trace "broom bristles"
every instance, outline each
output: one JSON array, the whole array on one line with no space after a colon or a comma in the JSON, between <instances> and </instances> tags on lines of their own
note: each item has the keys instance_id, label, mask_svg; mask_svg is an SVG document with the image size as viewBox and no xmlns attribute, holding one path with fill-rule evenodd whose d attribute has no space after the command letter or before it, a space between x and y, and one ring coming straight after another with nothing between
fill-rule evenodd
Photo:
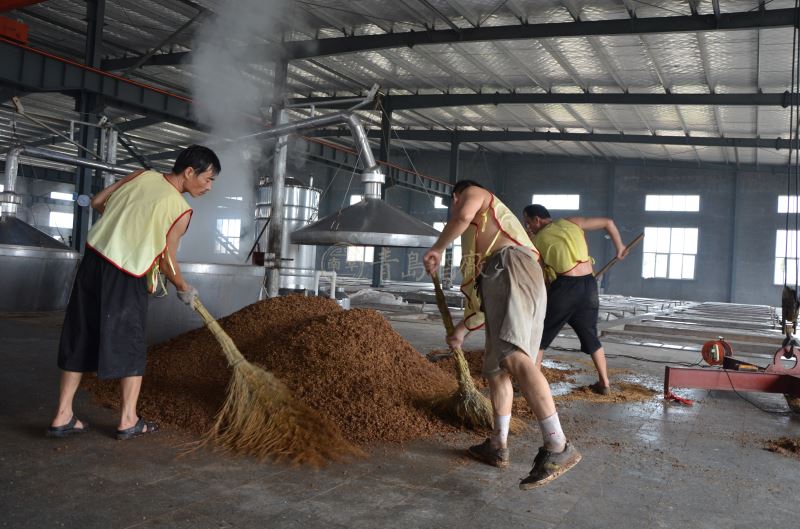
<instances>
[{"instance_id":1,"label":"broom bristles","mask_svg":"<svg viewBox=\"0 0 800 529\"><path fill-rule=\"evenodd\" d=\"M458 388L452 392L436 395L422 400L422 405L441 418L449 422L472 429L492 429L494 412L491 402L478 390L470 373L468 364L461 348L453 348L451 352L453 356ZM512 417L510 427L511 433L521 433L526 427L525 423L516 417Z\"/></svg>"},{"instance_id":2,"label":"broom bristles","mask_svg":"<svg viewBox=\"0 0 800 529\"><path fill-rule=\"evenodd\" d=\"M233 370L225 401L216 416L214 424L204 436L199 446L212 444L221 450L263 459L286 460L295 464L323 465L328 461L350 456L362 456L363 452L345 440L333 423L302 402L293 397L288 387L271 373L247 361L227 334L197 299L195 308L220 344Z\"/></svg>"}]
</instances>

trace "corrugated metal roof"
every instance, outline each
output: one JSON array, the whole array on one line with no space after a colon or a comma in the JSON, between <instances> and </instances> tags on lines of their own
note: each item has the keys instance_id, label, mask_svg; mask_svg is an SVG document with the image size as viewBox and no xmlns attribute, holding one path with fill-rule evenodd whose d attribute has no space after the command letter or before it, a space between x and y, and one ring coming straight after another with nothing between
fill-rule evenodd
<instances>
[{"instance_id":1,"label":"corrugated metal roof","mask_svg":"<svg viewBox=\"0 0 800 529\"><path fill-rule=\"evenodd\" d=\"M542 92L711 93L782 92L790 87L792 31L787 28L717 32L583 37L439 44L358 52L293 61L289 67L288 87L292 96L356 94L375 83L394 93ZM533 0L429 0L432 9L417 1L282 0L274 4L274 22L284 22L288 41L433 29L485 27L520 24L627 19L633 10L638 17L685 16L691 14L689 3L681 0ZM619 132L630 134L786 137L789 111L774 107L655 106L563 104L527 104L395 111L395 127ZM203 0L195 3L183 0L107 0L102 56L109 59L142 55L166 39L170 42L155 53L191 51L199 24L170 39L174 31L198 14L197 4L213 12L225 8L223 0ZM80 61L86 28L85 3L74 0L49 0L12 13L29 24L32 46ZM491 143L491 150L587 156L587 151L610 156L720 162L736 160L734 149L612 144L586 146L570 142ZM167 124L148 126L129 133L134 143L147 153L156 153L166 145L179 146L204 139L206 134ZM189 63L169 66L147 66L130 73L130 78L191 96L191 79L197 74ZM72 98L56 94L29 94L22 99L27 109L65 130L77 116ZM14 117L8 103L0 107L0 147L5 148L17 141L34 141L52 134ZM266 63L242 66L243 74L268 94L272 87L273 65ZM719 0L722 12L741 12L758 9L757 0ZM282 38L280 32L266 30L249 41L250 48L266 47ZM786 163L787 153L761 149L759 163ZM765 5L768 10L795 6L790 0L774 0ZM754 149L737 149L740 162L756 159ZM136 116L109 108L108 115L119 122ZM700 14L713 14L711 1L696 2ZM381 116L372 111L370 121L377 126ZM241 22L257 26L256 19Z\"/></svg>"}]
</instances>

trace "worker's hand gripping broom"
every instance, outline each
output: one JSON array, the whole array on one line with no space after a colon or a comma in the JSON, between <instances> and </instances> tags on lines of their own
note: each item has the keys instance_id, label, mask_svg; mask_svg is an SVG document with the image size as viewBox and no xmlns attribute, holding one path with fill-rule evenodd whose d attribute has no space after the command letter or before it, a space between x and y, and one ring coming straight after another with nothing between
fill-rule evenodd
<instances>
[{"instance_id":1,"label":"worker's hand gripping broom","mask_svg":"<svg viewBox=\"0 0 800 529\"><path fill-rule=\"evenodd\" d=\"M292 396L289 388L269 372L247 361L229 336L196 297L193 306L220 345L233 371L227 390L227 398L217 414L213 427L205 434L201 445L212 444L225 450L254 456L260 459L271 458L319 466L330 460L350 455L360 455L361 451L347 442L333 424L306 405Z\"/></svg>"},{"instance_id":2,"label":"worker's hand gripping broom","mask_svg":"<svg viewBox=\"0 0 800 529\"><path fill-rule=\"evenodd\" d=\"M461 347L451 348L453 354L458 382L458 388L455 392L434 398L431 406L435 413L448 419L452 419L465 426L472 428L482 428L491 429L493 425L493 413L491 402L478 391L469 371L469 367ZM439 280L438 273L434 272L431 276L434 286L437 305L443 321L448 336L454 335L455 327ZM517 418L513 418L509 429L515 433L524 430L524 423Z\"/></svg>"}]
</instances>

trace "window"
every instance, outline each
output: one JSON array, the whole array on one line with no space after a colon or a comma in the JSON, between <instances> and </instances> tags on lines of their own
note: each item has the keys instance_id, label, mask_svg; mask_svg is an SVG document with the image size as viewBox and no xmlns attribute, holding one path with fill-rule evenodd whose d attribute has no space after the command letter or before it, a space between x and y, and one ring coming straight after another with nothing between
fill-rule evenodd
<instances>
[{"instance_id":1,"label":"window","mask_svg":"<svg viewBox=\"0 0 800 529\"><path fill-rule=\"evenodd\" d=\"M452 264L453 267L458 268L460 265L462 253L461 240L459 236L452 244L453 251ZM443 231L444 227L446 223L442 222L435 222L433 225L434 229L440 232Z\"/></svg>"},{"instance_id":2,"label":"window","mask_svg":"<svg viewBox=\"0 0 800 529\"><path fill-rule=\"evenodd\" d=\"M439 196L435 196L437 197L434 197L434 208L437 209L446 209L449 207L443 203L443 198Z\"/></svg>"},{"instance_id":3,"label":"window","mask_svg":"<svg viewBox=\"0 0 800 529\"><path fill-rule=\"evenodd\" d=\"M0 184L0 192L3 192L4 190L4 185L2 184Z\"/></svg>"},{"instance_id":4,"label":"window","mask_svg":"<svg viewBox=\"0 0 800 529\"><path fill-rule=\"evenodd\" d=\"M532 198L532 203L537 204L541 204L549 210L578 210L580 202L580 195L558 194L534 194Z\"/></svg>"},{"instance_id":5,"label":"window","mask_svg":"<svg viewBox=\"0 0 800 529\"><path fill-rule=\"evenodd\" d=\"M699 203L700 199L699 195L646 195L645 206L645 211L668 211L691 212L699 212Z\"/></svg>"},{"instance_id":6,"label":"window","mask_svg":"<svg viewBox=\"0 0 800 529\"><path fill-rule=\"evenodd\" d=\"M356 246L348 246L346 260L349 262L374 262L374 247Z\"/></svg>"},{"instance_id":7,"label":"window","mask_svg":"<svg viewBox=\"0 0 800 529\"><path fill-rule=\"evenodd\" d=\"M73 194L71 193L66 193L54 191L50 193L50 198L53 199L60 200L73 201Z\"/></svg>"},{"instance_id":8,"label":"window","mask_svg":"<svg viewBox=\"0 0 800 529\"><path fill-rule=\"evenodd\" d=\"M694 279L695 258L697 253L698 239L698 228L645 227L642 278Z\"/></svg>"},{"instance_id":9,"label":"window","mask_svg":"<svg viewBox=\"0 0 800 529\"><path fill-rule=\"evenodd\" d=\"M58 228L73 229L73 213L60 212L54 211L49 212L49 226L52 227Z\"/></svg>"},{"instance_id":10,"label":"window","mask_svg":"<svg viewBox=\"0 0 800 529\"><path fill-rule=\"evenodd\" d=\"M346 260L349 262L374 262L374 247L356 246L348 246L347 251ZM351 195L349 201L350 205L356 204L362 200L362 195Z\"/></svg>"},{"instance_id":11,"label":"window","mask_svg":"<svg viewBox=\"0 0 800 529\"><path fill-rule=\"evenodd\" d=\"M797 206L798 202L798 196L781 195L778 199L778 213L798 213L798 208Z\"/></svg>"},{"instance_id":12,"label":"window","mask_svg":"<svg viewBox=\"0 0 800 529\"><path fill-rule=\"evenodd\" d=\"M216 236L214 252L218 254L237 254L239 251L241 232L241 219L237 218L231 219L217 219L216 230Z\"/></svg>"},{"instance_id":13,"label":"window","mask_svg":"<svg viewBox=\"0 0 800 529\"><path fill-rule=\"evenodd\" d=\"M786 284L795 284L797 280L798 262L798 231L794 230L777 230L776 241L775 261L774 284L779 285L784 284L784 269L786 273Z\"/></svg>"}]
</instances>

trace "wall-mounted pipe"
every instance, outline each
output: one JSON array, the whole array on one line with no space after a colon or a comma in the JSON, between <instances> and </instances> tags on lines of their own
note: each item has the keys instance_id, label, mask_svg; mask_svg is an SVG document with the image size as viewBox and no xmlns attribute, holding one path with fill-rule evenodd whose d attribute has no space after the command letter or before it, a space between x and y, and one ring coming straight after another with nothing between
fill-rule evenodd
<instances>
[{"instance_id":1,"label":"wall-mounted pipe","mask_svg":"<svg viewBox=\"0 0 800 529\"><path fill-rule=\"evenodd\" d=\"M3 214L16 214L17 207L20 202L19 197L16 193L16 185L18 177L19 163L19 157L23 155L33 158L42 159L72 165L104 170L116 174L126 175L136 170L134 167L120 166L93 160L89 160L53 151L27 146L19 146L8 151L6 158L3 182L4 186L4 192L0 194L0 209Z\"/></svg>"}]
</instances>

